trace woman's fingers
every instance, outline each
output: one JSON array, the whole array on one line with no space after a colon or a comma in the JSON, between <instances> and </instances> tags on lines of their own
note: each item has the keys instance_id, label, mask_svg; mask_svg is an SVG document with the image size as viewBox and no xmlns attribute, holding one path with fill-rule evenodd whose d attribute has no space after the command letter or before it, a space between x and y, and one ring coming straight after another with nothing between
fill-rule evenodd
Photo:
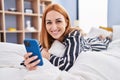
<instances>
[{"instance_id":1,"label":"woman's fingers","mask_svg":"<svg viewBox=\"0 0 120 80\"><path fill-rule=\"evenodd\" d=\"M100 35L99 38L101 40L105 39L105 36L104 35Z\"/></svg>"},{"instance_id":2,"label":"woman's fingers","mask_svg":"<svg viewBox=\"0 0 120 80\"><path fill-rule=\"evenodd\" d=\"M38 67L36 66L40 62L40 60L36 60L38 58L38 56L32 56L31 58L30 56L32 55L32 53L28 53L24 55L25 60L24 63L27 69L29 69L29 70L35 70ZM35 59L36 61L34 61ZM33 60L34 62L32 62ZM32 63L31 62L32 62Z\"/></svg>"},{"instance_id":3,"label":"woman's fingers","mask_svg":"<svg viewBox=\"0 0 120 80\"><path fill-rule=\"evenodd\" d=\"M37 56L33 56L31 57L26 59L25 61L25 65L31 64L29 63L31 62L36 59L37 59Z\"/></svg>"},{"instance_id":4,"label":"woman's fingers","mask_svg":"<svg viewBox=\"0 0 120 80\"><path fill-rule=\"evenodd\" d=\"M33 66L35 67L26 68L29 70L36 70L37 68L37 66Z\"/></svg>"},{"instance_id":5,"label":"woman's fingers","mask_svg":"<svg viewBox=\"0 0 120 80\"><path fill-rule=\"evenodd\" d=\"M39 60L36 61L26 65L26 68L29 70L34 70L38 67L36 65L41 61Z\"/></svg>"},{"instance_id":6,"label":"woman's fingers","mask_svg":"<svg viewBox=\"0 0 120 80\"><path fill-rule=\"evenodd\" d=\"M36 61L32 63L27 66L29 70L33 70L37 68L37 66L36 65L41 61L39 60Z\"/></svg>"},{"instance_id":7,"label":"woman's fingers","mask_svg":"<svg viewBox=\"0 0 120 80\"><path fill-rule=\"evenodd\" d=\"M25 60L29 58L32 54L33 53L28 53L24 55L24 58Z\"/></svg>"}]
</instances>

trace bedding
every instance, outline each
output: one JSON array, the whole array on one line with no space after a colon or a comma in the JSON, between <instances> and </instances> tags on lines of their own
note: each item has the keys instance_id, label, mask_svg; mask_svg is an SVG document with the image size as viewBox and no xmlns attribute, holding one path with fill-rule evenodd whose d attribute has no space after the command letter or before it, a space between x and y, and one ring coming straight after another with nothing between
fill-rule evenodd
<instances>
[{"instance_id":1,"label":"bedding","mask_svg":"<svg viewBox=\"0 0 120 80\"><path fill-rule=\"evenodd\" d=\"M8 43L0 42L0 80L24 80L23 76L24 76L27 71L23 66L20 66L21 61L23 61L23 56L26 52L25 47L22 45L18 44Z\"/></svg>"},{"instance_id":2,"label":"bedding","mask_svg":"<svg viewBox=\"0 0 120 80\"><path fill-rule=\"evenodd\" d=\"M104 30L106 29L100 28L92 27L89 32L86 36L87 37L91 38L100 36L101 35L108 36L112 36L112 32L110 31Z\"/></svg>"},{"instance_id":3,"label":"bedding","mask_svg":"<svg viewBox=\"0 0 120 80\"><path fill-rule=\"evenodd\" d=\"M38 74L37 72L37 76L36 74L32 74L32 78L31 75L31 73L27 74L27 77L24 78L27 80L38 80L40 79L49 80L46 76L50 75L45 73L49 72L51 73L52 70L52 72L51 76L53 77L54 76L55 78L51 80L119 80L120 78L120 76L117 74L120 74L120 68L119 70L120 64L120 53L119 55L120 49L119 51L120 44L120 40L116 40L109 44L111 45L109 46L107 51L97 52L84 52L80 54L76 61L74 65L68 72L62 71L61 71L54 69L54 66L49 67L49 69L47 71L44 69L39 69ZM57 45L57 46L60 44L55 42ZM44 71L43 70L46 72L44 73L40 73ZM47 65L45 66L51 66L49 65L45 64ZM44 76L41 76L39 75L43 75L44 74ZM115 44L115 46L111 46L113 45ZM55 73L57 74L52 74ZM54 47L53 49L55 49ZM57 50L57 47L56 48Z\"/></svg>"},{"instance_id":4,"label":"bedding","mask_svg":"<svg viewBox=\"0 0 120 80\"><path fill-rule=\"evenodd\" d=\"M17 66L19 67L19 63L23 60L23 57L26 52L24 45L19 45L21 44L17 45L19 44L9 43L2 43L1 41L0 46L0 66L14 66L12 67Z\"/></svg>"},{"instance_id":5,"label":"bedding","mask_svg":"<svg viewBox=\"0 0 120 80\"><path fill-rule=\"evenodd\" d=\"M113 31L113 40L115 40L120 39L120 25L114 25L113 27L112 25Z\"/></svg>"},{"instance_id":6,"label":"bedding","mask_svg":"<svg viewBox=\"0 0 120 80\"><path fill-rule=\"evenodd\" d=\"M0 43L0 80L51 80L49 79L54 80L120 80L120 76L117 74L120 74L120 68L119 70L120 64L120 53L119 55L120 49L120 39L118 39L111 42L108 48L108 50L100 52L84 52L79 55L75 63L71 69L67 72L65 71L61 71L56 67L52 65L49 61L43 58L44 64L43 66L39 66L37 70L31 71L29 71L24 67L18 64L22 61L23 61L23 56L26 52L26 51L23 45L16 44L10 43ZM52 53L53 50L55 54L57 52L64 50L64 46L60 43L61 42L55 41L54 46L53 44L50 50L48 50ZM59 55L61 53L55 55L60 56L63 54ZM58 46L59 48L59 49L57 48ZM6 76L7 74L7 78Z\"/></svg>"}]
</instances>

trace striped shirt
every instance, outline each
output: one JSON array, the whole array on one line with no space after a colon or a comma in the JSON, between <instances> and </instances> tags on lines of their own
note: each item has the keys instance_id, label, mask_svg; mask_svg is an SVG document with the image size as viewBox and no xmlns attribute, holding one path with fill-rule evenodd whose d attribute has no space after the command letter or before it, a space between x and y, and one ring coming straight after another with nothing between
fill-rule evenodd
<instances>
[{"instance_id":1,"label":"striped shirt","mask_svg":"<svg viewBox=\"0 0 120 80\"><path fill-rule=\"evenodd\" d=\"M106 50L108 45L110 41L110 40L111 39L107 38L101 41L98 37L94 38L92 38L84 39L80 32L80 31L75 30L75 32L74 30L71 34L70 32L67 37L66 36L63 42L64 46L65 44L66 49L63 56L62 57L58 57L52 54L50 56L50 62L54 65L58 67L59 67L60 70L63 70L68 71L73 65L79 54L83 51L89 51L87 50L97 51Z\"/></svg>"}]
</instances>

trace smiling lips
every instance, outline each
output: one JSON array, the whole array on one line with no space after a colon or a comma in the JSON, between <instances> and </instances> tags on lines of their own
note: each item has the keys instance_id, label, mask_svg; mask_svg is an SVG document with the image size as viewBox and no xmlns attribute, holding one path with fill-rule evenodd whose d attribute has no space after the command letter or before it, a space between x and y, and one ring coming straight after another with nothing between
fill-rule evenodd
<instances>
[{"instance_id":1,"label":"smiling lips","mask_svg":"<svg viewBox=\"0 0 120 80\"><path fill-rule=\"evenodd\" d=\"M60 31L61 30L53 30L55 31L51 31L51 32L53 35L57 35Z\"/></svg>"}]
</instances>

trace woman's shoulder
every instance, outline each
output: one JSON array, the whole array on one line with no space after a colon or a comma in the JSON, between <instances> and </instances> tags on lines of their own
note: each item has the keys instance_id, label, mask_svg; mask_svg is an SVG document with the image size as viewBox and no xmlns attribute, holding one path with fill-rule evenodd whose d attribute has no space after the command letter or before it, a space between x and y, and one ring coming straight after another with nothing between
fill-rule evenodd
<instances>
[{"instance_id":1,"label":"woman's shoulder","mask_svg":"<svg viewBox=\"0 0 120 80\"><path fill-rule=\"evenodd\" d=\"M63 41L68 40L66 39L78 38L79 36L79 38L83 36L82 31L80 28L70 28L69 31L69 33L65 36Z\"/></svg>"},{"instance_id":2,"label":"woman's shoulder","mask_svg":"<svg viewBox=\"0 0 120 80\"><path fill-rule=\"evenodd\" d=\"M79 29L75 29L71 31L70 31L68 35L69 37L72 36L76 36L81 35L81 31Z\"/></svg>"},{"instance_id":3,"label":"woman's shoulder","mask_svg":"<svg viewBox=\"0 0 120 80\"><path fill-rule=\"evenodd\" d=\"M81 35L79 36L85 36L87 34L79 27L72 27L71 29L70 27L69 36Z\"/></svg>"}]
</instances>

